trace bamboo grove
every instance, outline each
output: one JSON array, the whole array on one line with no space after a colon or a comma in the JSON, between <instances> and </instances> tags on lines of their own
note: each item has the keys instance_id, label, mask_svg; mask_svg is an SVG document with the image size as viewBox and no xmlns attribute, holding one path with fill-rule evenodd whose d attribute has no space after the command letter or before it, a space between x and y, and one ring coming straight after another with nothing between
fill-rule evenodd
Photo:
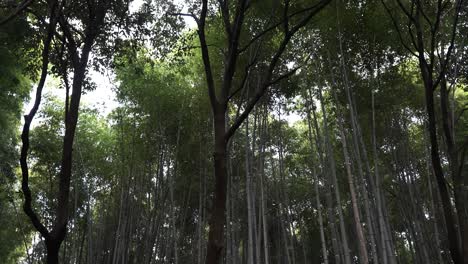
<instances>
[{"instance_id":1,"label":"bamboo grove","mask_svg":"<svg viewBox=\"0 0 468 264\"><path fill-rule=\"evenodd\" d=\"M442 263L468 264L468 2L463 0L376 0L365 1L321 0L193 0L189 1L67 0L0 1L0 263L28 263L118 264L131 263L263 264ZM112 94L115 99L96 106L86 99Z\"/></svg>"}]
</instances>

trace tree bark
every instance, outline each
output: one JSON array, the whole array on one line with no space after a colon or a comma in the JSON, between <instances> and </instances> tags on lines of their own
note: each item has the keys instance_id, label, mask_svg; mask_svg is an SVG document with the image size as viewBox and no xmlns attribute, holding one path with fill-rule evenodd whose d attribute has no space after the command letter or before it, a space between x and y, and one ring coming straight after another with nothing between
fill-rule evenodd
<instances>
[{"instance_id":1,"label":"tree bark","mask_svg":"<svg viewBox=\"0 0 468 264\"><path fill-rule=\"evenodd\" d=\"M464 264L468 264L468 239L468 209L466 204L468 197L468 175L463 175L464 159L465 153L462 151L466 151L462 146L459 152L458 150L455 144L454 131L452 116L449 114L451 111L449 102L447 84L446 78L443 74L440 84L440 106L442 117L442 125L446 144L450 170L454 186L454 194L456 211L458 216L459 230L461 238L461 246L462 248L460 253L465 257ZM461 157L459 162L459 153L461 151Z\"/></svg>"},{"instance_id":2,"label":"tree bark","mask_svg":"<svg viewBox=\"0 0 468 264\"><path fill-rule=\"evenodd\" d=\"M328 256L324 229L322 211L322 207L320 199L319 181L316 170L316 163L312 162L312 173L314 184L315 194L315 198L317 209L319 226L321 242L323 262L324 264L328 264ZM312 100L309 94L307 94L307 116L308 134L311 151L312 161L314 160L314 156L313 140L311 120L310 110L309 108L311 103L308 101ZM317 148L318 155L321 155Z\"/></svg>"},{"instance_id":3,"label":"tree bark","mask_svg":"<svg viewBox=\"0 0 468 264\"><path fill-rule=\"evenodd\" d=\"M266 190L265 163L265 147L268 123L268 115L267 108L266 104L263 108L263 113L260 118L261 122L260 124L261 130L260 136L259 157L259 167L260 189L260 201L261 211L259 214L261 215L262 223L263 248L264 258L264 264L270 264L269 257L268 222L267 207L267 203L265 195Z\"/></svg>"},{"instance_id":4,"label":"tree bark","mask_svg":"<svg viewBox=\"0 0 468 264\"><path fill-rule=\"evenodd\" d=\"M391 264L396 264L395 254L393 248L389 242L390 230L388 229L386 224L383 203L383 198L384 196L382 192L381 176L379 173L378 157L377 148L376 130L375 111L375 98L373 90L371 95L372 113L372 139L374 164L375 182L376 205L378 214L378 218L380 230L382 254L382 263L387 264L387 262Z\"/></svg>"},{"instance_id":5,"label":"tree bark","mask_svg":"<svg viewBox=\"0 0 468 264\"><path fill-rule=\"evenodd\" d=\"M450 253L455 264L467 263L463 261L462 249L458 242L458 231L456 228L454 213L452 209L451 201L449 192L444 175L439 154L439 150L437 138L436 120L435 115L434 98L434 94L432 78L429 77L432 73L424 66L425 64L420 58L420 65L425 87L426 110L428 115L428 125L430 145L431 160L441 198L449 243Z\"/></svg>"},{"instance_id":6,"label":"tree bark","mask_svg":"<svg viewBox=\"0 0 468 264\"><path fill-rule=\"evenodd\" d=\"M209 234L207 250L206 264L217 264L221 258L224 245L224 232L225 216L226 198L227 178L226 155L227 145L225 139L225 116L224 111L219 111L214 114L214 139L215 143L214 160L215 182L215 191L213 203L212 214L209 226Z\"/></svg>"},{"instance_id":7,"label":"tree bark","mask_svg":"<svg viewBox=\"0 0 468 264\"><path fill-rule=\"evenodd\" d=\"M55 239L49 240L51 239L46 239L45 241L47 253L47 264L58 264L59 262L59 254L60 242Z\"/></svg>"},{"instance_id":8,"label":"tree bark","mask_svg":"<svg viewBox=\"0 0 468 264\"><path fill-rule=\"evenodd\" d=\"M50 2L50 20L42 56L43 60L41 76L36 95L35 103L29 114L25 116L25 123L23 128L22 139L23 143L20 160L23 177L22 188L25 198L24 210L31 220L34 226L46 240L47 259L48 263L58 263L58 254L61 244L65 238L67 231L69 199L70 185L72 166L72 160L73 144L78 118L81 93L89 57L95 39L98 34L108 7L106 3L97 3L93 12L97 12L85 22L85 37L82 47L78 47L71 32L68 24L63 20L62 5L55 1ZM57 199L57 205L55 218L53 222L52 230L49 232L36 215L31 207L31 194L28 184L29 173L28 172L27 155L29 144L29 127L38 109L42 95L42 91L45 81L49 59L49 51L51 42L55 33L55 28L59 21L63 31L67 46L71 56L73 71L72 95L69 105L67 100L66 104L69 108L65 109L65 134L63 140L61 163L59 177L59 191ZM78 54L79 50L81 50L81 55Z\"/></svg>"},{"instance_id":9,"label":"tree bark","mask_svg":"<svg viewBox=\"0 0 468 264\"><path fill-rule=\"evenodd\" d=\"M464 5L463 0L454 1L452 8L444 10L442 0L437 1L437 11L432 19L435 21L433 25L425 14L424 5L418 1L410 1L411 11L403 4L401 0L397 0L399 7L407 19L409 32L411 37L411 44L413 48L408 47L400 36L400 40L403 46L414 56L418 58L420 72L424 85L428 128L430 145L431 161L439 192L443 209L443 214L445 219L450 253L454 264L468 263L468 258L464 258L463 253L468 253L468 234L463 234L466 237L463 242L459 239L462 235L463 223L468 222L468 220L462 218L460 226L456 225L460 218L457 218L457 214L463 213L463 209L459 213L461 207L466 203L466 199L460 199L455 193L455 201L456 213L453 209L450 192L447 185L440 158L437 134L437 127L434 102L434 92L439 84L444 79L451 58L457 32L458 20ZM440 41L439 36L446 37L441 35L439 24L442 19L446 19L447 15L451 15L453 11L453 22L450 26L449 39L448 43L443 39L444 47L440 47ZM396 29L400 32L398 24L387 5L382 1L386 10L389 14ZM442 115L446 115L447 108L443 106ZM426 39L431 39L430 47L426 43ZM429 25L425 27L421 21L426 21ZM455 190L457 188L457 179L454 179ZM439 68L439 72L435 74L436 64ZM448 116L445 116L444 122L448 121ZM428 19L425 20L421 19L421 15ZM449 145L451 140L447 137ZM468 180L465 177L465 185ZM447 131L446 126L443 130Z\"/></svg>"},{"instance_id":10,"label":"tree bark","mask_svg":"<svg viewBox=\"0 0 468 264\"><path fill-rule=\"evenodd\" d=\"M214 154L215 192L211 220L209 226L209 232L206 264L217 264L220 260L224 242L224 232L226 200L227 177L226 158L227 143L248 116L265 92L275 81L272 81L274 71L292 37L302 28L321 10L328 4L331 0L322 0L310 8L303 10L307 13L293 25L285 27L283 38L266 67L266 71L259 86L244 108L243 112L234 120L233 124L226 130L226 113L231 97L231 90L237 66L237 61L241 54L240 37L249 4L249 0L239 0L235 5L235 11L231 17L230 12L231 5L224 1L219 1L219 6L223 20L224 28L228 43L225 52L223 71L220 88L218 94L215 85L215 79L211 63L205 32L206 21L208 13L209 0L202 0L202 4L199 17L192 14L188 15L194 18L198 27L197 31L199 39L209 98L214 118ZM290 15L286 10L283 19L284 24L289 24ZM287 77L296 71L292 71L288 74L278 77L276 82ZM259 38L254 37L246 49ZM259 35L267 33L268 29ZM290 6L287 0L285 5ZM246 88L241 86L240 90ZM246 68L249 71L250 66Z\"/></svg>"},{"instance_id":11,"label":"tree bark","mask_svg":"<svg viewBox=\"0 0 468 264\"><path fill-rule=\"evenodd\" d=\"M343 249L344 257L344 261L346 264L350 264L351 260L350 251L347 239L347 233L344 222L343 211L341 204L341 198L336 172L336 163L330 139L330 132L328 126L327 114L324 106L324 102L320 96L321 109L323 116L323 122L325 142L325 146L331 172L332 188L333 188L337 204L337 209L339 218L341 235L341 241Z\"/></svg>"},{"instance_id":12,"label":"tree bark","mask_svg":"<svg viewBox=\"0 0 468 264\"><path fill-rule=\"evenodd\" d=\"M324 177L327 189L326 196L326 201L328 209L327 211L328 215L328 222L330 226L332 246L333 250L334 259L335 263L340 263L341 255L341 247L339 246L340 242L338 231L336 225L335 206L333 205L332 192L332 186L330 178L325 176L326 170L325 172L326 165L323 156L324 151L322 146L323 142L323 137L321 134L318 124L316 112L315 112L313 103L312 98L309 97L309 102L311 105L313 117L313 123L315 130L315 140L318 152L319 160L322 176Z\"/></svg>"},{"instance_id":13,"label":"tree bark","mask_svg":"<svg viewBox=\"0 0 468 264\"><path fill-rule=\"evenodd\" d=\"M351 161L349 156L348 149L341 116L339 116L338 119L341 141L343 150L343 154L345 159L345 165L349 188L350 190L351 202L353 210L354 223L355 225L359 246L360 263L365 264L369 262L365 239L360 217L360 213L355 189L355 185L352 173L351 165Z\"/></svg>"},{"instance_id":14,"label":"tree bark","mask_svg":"<svg viewBox=\"0 0 468 264\"><path fill-rule=\"evenodd\" d=\"M248 239L247 252L248 264L254 264L254 237L253 208L252 194L251 181L250 158L250 150L249 127L249 117L245 121L245 162L246 192L248 229Z\"/></svg>"}]
</instances>

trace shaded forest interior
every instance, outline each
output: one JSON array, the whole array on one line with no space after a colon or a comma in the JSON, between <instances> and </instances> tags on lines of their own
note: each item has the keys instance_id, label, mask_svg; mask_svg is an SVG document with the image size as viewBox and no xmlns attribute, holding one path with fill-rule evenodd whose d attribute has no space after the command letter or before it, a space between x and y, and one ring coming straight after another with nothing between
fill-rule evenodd
<instances>
[{"instance_id":1,"label":"shaded forest interior","mask_svg":"<svg viewBox=\"0 0 468 264\"><path fill-rule=\"evenodd\" d=\"M171 263L240 264L353 264L441 263L468 264L468 2L464 0L171 0L0 0L0 263L141 264ZM89 103L88 99L105 100L98 104Z\"/></svg>"}]
</instances>

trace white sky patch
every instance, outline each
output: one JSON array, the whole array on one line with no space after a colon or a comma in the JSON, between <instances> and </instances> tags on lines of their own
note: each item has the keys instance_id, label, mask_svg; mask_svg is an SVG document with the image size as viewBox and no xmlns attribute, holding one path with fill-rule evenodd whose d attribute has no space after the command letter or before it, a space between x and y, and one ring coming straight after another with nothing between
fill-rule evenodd
<instances>
[{"instance_id":1,"label":"white sky patch","mask_svg":"<svg viewBox=\"0 0 468 264\"><path fill-rule=\"evenodd\" d=\"M96 89L82 94L80 105L84 105L98 109L102 116L106 116L119 105L116 99L115 93L112 89L115 83L115 76L111 70L106 70L105 74L102 74L96 71L90 71L90 76L92 80L96 85ZM65 90L59 86L61 86L61 81L57 78L53 78L50 74L46 80L43 90L41 104L39 108L39 112L42 108L46 95L50 95L57 98L63 102L65 101ZM23 107L23 113L26 114L30 111L34 104L36 92L37 84L34 84L30 95L30 99ZM39 122L37 113L31 125L34 127Z\"/></svg>"},{"instance_id":2,"label":"white sky patch","mask_svg":"<svg viewBox=\"0 0 468 264\"><path fill-rule=\"evenodd\" d=\"M130 3L129 7L129 11L130 13L134 13L138 11L142 6L145 2L142 0L135 0ZM182 17L188 29L192 29L196 27L197 25L195 21L192 17L184 16ZM186 13L188 12L188 8L187 3L183 0L175 0L175 4L181 7L182 7L181 13Z\"/></svg>"},{"instance_id":3,"label":"white sky patch","mask_svg":"<svg viewBox=\"0 0 468 264\"><path fill-rule=\"evenodd\" d=\"M271 112L275 117L275 118L279 117L282 120L286 120L289 126L292 126L297 122L304 120L303 116L301 116L300 112L297 111L294 106L299 103L300 97L296 96L292 101L287 102L284 97L281 97L281 99L277 98L274 99L276 104L275 108L277 108L272 112ZM278 115L278 108L277 110L278 103L282 105L279 116ZM285 111L284 107L286 106L289 110ZM285 101L287 105L283 105L285 104Z\"/></svg>"},{"instance_id":4,"label":"white sky patch","mask_svg":"<svg viewBox=\"0 0 468 264\"><path fill-rule=\"evenodd\" d=\"M296 111L292 111L288 113L287 113L285 117L289 125L292 125L297 122L303 120L303 119Z\"/></svg>"},{"instance_id":5,"label":"white sky patch","mask_svg":"<svg viewBox=\"0 0 468 264\"><path fill-rule=\"evenodd\" d=\"M110 112L119 106L119 104L116 99L115 91L112 90L115 84L115 77L114 73L110 70L105 70L107 71L103 74L95 71L91 71L90 74L91 79L96 83L96 89L92 91L88 92L82 96L82 102L88 105L98 109L103 116L107 116Z\"/></svg>"},{"instance_id":6,"label":"white sky patch","mask_svg":"<svg viewBox=\"0 0 468 264\"><path fill-rule=\"evenodd\" d=\"M189 29L193 29L197 27L196 21L192 17L186 16L184 16L182 17L185 23L186 28ZM176 0L175 2L178 6L182 6L181 14L182 13L188 13L188 8L187 3L183 0ZM137 0L139 1L141 0Z\"/></svg>"},{"instance_id":7,"label":"white sky patch","mask_svg":"<svg viewBox=\"0 0 468 264\"><path fill-rule=\"evenodd\" d=\"M291 61L287 63L286 66L288 69L289 70L291 70L295 68L296 64L296 62L292 61Z\"/></svg>"},{"instance_id":8,"label":"white sky patch","mask_svg":"<svg viewBox=\"0 0 468 264\"><path fill-rule=\"evenodd\" d=\"M60 79L53 78L49 75L46 79L42 92L41 102L38 112L40 112L42 106L44 105L45 95L51 95L58 98L63 101L65 97L65 91L62 89L57 89L60 85ZM34 83L30 93L29 101L25 102L23 106L23 115L29 114L34 104L36 96L37 87L37 83ZM31 124L31 128L34 128L40 121L39 117L37 112ZM24 120L22 117L21 122L22 126L24 124Z\"/></svg>"},{"instance_id":9,"label":"white sky patch","mask_svg":"<svg viewBox=\"0 0 468 264\"><path fill-rule=\"evenodd\" d=\"M196 21L191 17L183 16L183 17L185 24L186 28L189 29L193 29L197 27Z\"/></svg>"},{"instance_id":10,"label":"white sky patch","mask_svg":"<svg viewBox=\"0 0 468 264\"><path fill-rule=\"evenodd\" d=\"M142 5L143 5L144 1L142 0L136 0L131 2L130 1L129 8L129 12L132 13L133 13L139 10Z\"/></svg>"}]
</instances>

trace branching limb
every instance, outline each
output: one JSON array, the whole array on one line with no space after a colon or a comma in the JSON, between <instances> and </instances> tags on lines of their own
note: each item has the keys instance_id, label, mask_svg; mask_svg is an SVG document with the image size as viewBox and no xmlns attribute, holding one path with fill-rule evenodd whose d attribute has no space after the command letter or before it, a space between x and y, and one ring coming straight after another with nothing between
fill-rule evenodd
<instances>
[{"instance_id":1,"label":"branching limb","mask_svg":"<svg viewBox=\"0 0 468 264\"><path fill-rule=\"evenodd\" d=\"M318 8L321 9L322 3L323 1L320 2L312 6L295 12L284 17L278 22L272 25L256 35L249 41L246 45L239 49L239 53L245 52L249 47L259 39L266 35L268 33L272 31L280 26L285 23L285 20L289 20L296 16L307 12L312 11Z\"/></svg>"},{"instance_id":2,"label":"branching limb","mask_svg":"<svg viewBox=\"0 0 468 264\"><path fill-rule=\"evenodd\" d=\"M271 85L271 80L274 70L286 48L289 42L294 35L298 31L308 23L312 18L315 15L327 5L331 0L321 0L318 4L314 5L315 7L310 13L287 32L285 32L283 39L279 47L275 53L268 67L265 78L261 85L252 98L248 102L246 107L242 113L236 119L231 127L227 131L225 136L225 140L228 141L233 135L243 122L246 119L257 103Z\"/></svg>"},{"instance_id":3,"label":"branching limb","mask_svg":"<svg viewBox=\"0 0 468 264\"><path fill-rule=\"evenodd\" d=\"M268 85L271 86L280 82L280 81L288 78L295 74L298 70L304 66L309 59L310 58L307 58L305 63L298 66L294 68L286 73L281 75L275 79L271 81Z\"/></svg>"},{"instance_id":4,"label":"branching limb","mask_svg":"<svg viewBox=\"0 0 468 264\"><path fill-rule=\"evenodd\" d=\"M208 92L213 111L218 111L219 105L216 95L215 90L214 79L212 71L209 53L208 48L206 41L205 26L208 9L208 0L202 0L202 7L201 11L200 16L197 23L198 27L197 33L198 33L201 48L202 58L204 66L205 73L207 81Z\"/></svg>"},{"instance_id":5,"label":"branching limb","mask_svg":"<svg viewBox=\"0 0 468 264\"><path fill-rule=\"evenodd\" d=\"M234 91L230 96L229 94L228 101L233 97L240 91L245 88L245 83L246 85L249 76L250 70L251 67L255 64L256 60L254 60L246 66L244 70L244 74L240 86L239 84L239 88Z\"/></svg>"},{"instance_id":6,"label":"branching limb","mask_svg":"<svg viewBox=\"0 0 468 264\"><path fill-rule=\"evenodd\" d=\"M238 49L241 31L245 16L247 5L247 0L240 0L236 8L235 15L235 19L233 24L229 32L229 45L226 57L225 64L225 69L223 79L223 87L222 85L220 100L222 105L226 105L228 103L228 99L230 92L231 87L236 68L239 55Z\"/></svg>"},{"instance_id":7,"label":"branching limb","mask_svg":"<svg viewBox=\"0 0 468 264\"><path fill-rule=\"evenodd\" d=\"M70 27L63 15L61 15L58 20L59 23L66 41L67 48L69 51L71 56L71 60L74 68L78 67L79 61L79 56L77 52L78 46L76 42L70 29Z\"/></svg>"},{"instance_id":8,"label":"branching limb","mask_svg":"<svg viewBox=\"0 0 468 264\"><path fill-rule=\"evenodd\" d=\"M33 0L24 0L23 2L19 4L17 8L9 15L2 20L0 22L0 26L2 26L12 20L17 16L30 5L33 3Z\"/></svg>"},{"instance_id":9,"label":"branching limb","mask_svg":"<svg viewBox=\"0 0 468 264\"><path fill-rule=\"evenodd\" d=\"M399 26L396 19L393 15L391 11L387 5L384 0L381 0L382 5L383 3L384 8L388 14L393 24L395 29L397 32L400 42L407 51L414 56L417 57L417 54L408 46L404 40Z\"/></svg>"},{"instance_id":10,"label":"branching limb","mask_svg":"<svg viewBox=\"0 0 468 264\"><path fill-rule=\"evenodd\" d=\"M174 13L168 13L168 15L178 16L187 17L193 18L197 25L200 23L199 18L195 15L192 13L183 13L178 12Z\"/></svg>"},{"instance_id":11,"label":"branching limb","mask_svg":"<svg viewBox=\"0 0 468 264\"><path fill-rule=\"evenodd\" d=\"M433 27L431 24L431 41L430 45L431 49L430 64L432 65L434 64L436 39L437 33L439 26L442 14L443 9L442 4L442 0L438 0L437 10L436 15L436 20Z\"/></svg>"},{"instance_id":12,"label":"branching limb","mask_svg":"<svg viewBox=\"0 0 468 264\"><path fill-rule=\"evenodd\" d=\"M434 90L440 82L447 70L447 66L449 61L451 57L452 52L454 48L454 45L459 17L459 15L460 15L464 0L458 0L455 9L454 19L453 21L451 33L450 42L447 52L445 55L445 59L441 62L441 69L439 74L435 82L434 83Z\"/></svg>"},{"instance_id":13,"label":"branching limb","mask_svg":"<svg viewBox=\"0 0 468 264\"><path fill-rule=\"evenodd\" d=\"M56 29L57 19L57 11L60 7L56 0L51 4L50 21L47 31L47 34L44 41L44 47L42 53L42 61L41 74L37 88L33 107L31 109L28 114L24 116L24 123L21 136L22 144L20 157L20 161L22 176L22 188L24 199L23 209L30 219L33 225L45 239L49 238L50 234L46 227L42 223L32 207L32 198L31 191L29 187L29 171L27 158L29 147L29 135L31 123L38 110L41 101L43 89L47 75L49 62L49 56L51 44Z\"/></svg>"},{"instance_id":14,"label":"branching limb","mask_svg":"<svg viewBox=\"0 0 468 264\"><path fill-rule=\"evenodd\" d=\"M229 43L231 42L232 36L232 27L230 19L230 15L228 1L226 0L218 0L219 5L220 7L220 11L225 29L225 31L227 34Z\"/></svg>"},{"instance_id":15,"label":"branching limb","mask_svg":"<svg viewBox=\"0 0 468 264\"><path fill-rule=\"evenodd\" d=\"M418 9L422 15L425 21L427 22L431 29L433 28L433 24L429 17L427 15L423 8L422 3L421 5L421 0L416 0L416 4ZM438 6L441 2L441 0L438 0Z\"/></svg>"}]
</instances>

